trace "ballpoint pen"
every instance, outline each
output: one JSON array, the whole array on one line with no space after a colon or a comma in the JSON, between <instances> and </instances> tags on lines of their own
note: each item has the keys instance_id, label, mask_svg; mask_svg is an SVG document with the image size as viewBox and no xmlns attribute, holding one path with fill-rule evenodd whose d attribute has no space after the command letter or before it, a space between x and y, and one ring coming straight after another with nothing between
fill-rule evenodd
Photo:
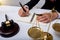
<instances>
[{"instance_id":1,"label":"ballpoint pen","mask_svg":"<svg viewBox=\"0 0 60 40\"><path fill-rule=\"evenodd\" d=\"M34 13L30 21L31 22L32 22L35 16L35 13Z\"/></svg>"},{"instance_id":2,"label":"ballpoint pen","mask_svg":"<svg viewBox=\"0 0 60 40\"><path fill-rule=\"evenodd\" d=\"M22 8L25 13L26 11L20 1L19 3Z\"/></svg>"}]
</instances>

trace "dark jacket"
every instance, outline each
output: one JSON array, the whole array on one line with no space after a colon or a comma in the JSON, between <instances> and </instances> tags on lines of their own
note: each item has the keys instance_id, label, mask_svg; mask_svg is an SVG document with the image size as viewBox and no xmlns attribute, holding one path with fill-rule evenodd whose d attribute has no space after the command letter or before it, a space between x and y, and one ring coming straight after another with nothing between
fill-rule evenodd
<instances>
[{"instance_id":1,"label":"dark jacket","mask_svg":"<svg viewBox=\"0 0 60 40\"><path fill-rule=\"evenodd\" d=\"M52 9L54 6L56 10L60 12L60 7L59 3L60 5L60 0L56 0L55 2L51 2L50 0L46 0L44 5L43 5L42 9ZM28 5L30 10L31 9L41 0L33 0L29 1L26 5Z\"/></svg>"},{"instance_id":2,"label":"dark jacket","mask_svg":"<svg viewBox=\"0 0 60 40\"><path fill-rule=\"evenodd\" d=\"M29 7L29 9L31 9L40 1L38 0L33 0L29 1L26 5L30 6Z\"/></svg>"}]
</instances>

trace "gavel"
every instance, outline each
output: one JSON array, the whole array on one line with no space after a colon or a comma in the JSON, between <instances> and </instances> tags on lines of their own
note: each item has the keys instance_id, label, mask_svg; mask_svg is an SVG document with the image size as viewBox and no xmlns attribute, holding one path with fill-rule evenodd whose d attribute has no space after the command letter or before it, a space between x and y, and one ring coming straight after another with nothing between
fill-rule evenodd
<instances>
[{"instance_id":1,"label":"gavel","mask_svg":"<svg viewBox=\"0 0 60 40\"><path fill-rule=\"evenodd\" d=\"M15 35L19 32L19 25L12 20L8 20L8 16L5 14L6 21L2 22L1 25L1 36L3 37L7 37L5 38L11 37Z\"/></svg>"},{"instance_id":2,"label":"gavel","mask_svg":"<svg viewBox=\"0 0 60 40\"><path fill-rule=\"evenodd\" d=\"M14 27L13 23L14 25L14 21L12 20L8 20L8 18L6 14L5 15L6 21L1 23L3 29L6 30L12 29Z\"/></svg>"}]
</instances>

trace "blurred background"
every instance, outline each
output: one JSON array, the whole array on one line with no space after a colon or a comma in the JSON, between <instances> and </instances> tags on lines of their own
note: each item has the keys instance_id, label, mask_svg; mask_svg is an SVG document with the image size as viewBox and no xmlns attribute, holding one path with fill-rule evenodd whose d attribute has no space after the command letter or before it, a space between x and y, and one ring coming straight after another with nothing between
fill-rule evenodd
<instances>
[{"instance_id":1,"label":"blurred background","mask_svg":"<svg viewBox=\"0 0 60 40\"><path fill-rule=\"evenodd\" d=\"M24 5L25 4L31 0L1 0L0 1L0 5L4 5L15 6L19 6L19 1ZM33 8L40 8L44 5L45 1L46 0L40 0L39 3Z\"/></svg>"}]
</instances>

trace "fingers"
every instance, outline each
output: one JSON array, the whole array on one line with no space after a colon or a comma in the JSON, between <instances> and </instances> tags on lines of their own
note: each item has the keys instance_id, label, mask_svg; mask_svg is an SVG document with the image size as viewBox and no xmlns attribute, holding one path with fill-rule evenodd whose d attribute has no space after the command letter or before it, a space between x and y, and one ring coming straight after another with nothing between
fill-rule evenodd
<instances>
[{"instance_id":1,"label":"fingers","mask_svg":"<svg viewBox=\"0 0 60 40\"><path fill-rule=\"evenodd\" d=\"M25 7L23 8L27 11L25 12L27 16L28 14L29 16L29 8Z\"/></svg>"},{"instance_id":2,"label":"fingers","mask_svg":"<svg viewBox=\"0 0 60 40\"><path fill-rule=\"evenodd\" d=\"M50 21L50 19L46 17L40 19L39 18L37 19L39 22L43 22L46 23Z\"/></svg>"},{"instance_id":3,"label":"fingers","mask_svg":"<svg viewBox=\"0 0 60 40\"><path fill-rule=\"evenodd\" d=\"M18 15L22 17L24 16L24 12L22 8L20 9L19 10Z\"/></svg>"},{"instance_id":4,"label":"fingers","mask_svg":"<svg viewBox=\"0 0 60 40\"><path fill-rule=\"evenodd\" d=\"M25 7L23 8L27 11L25 13L24 11L21 7L21 10L20 8L18 14L20 15L18 16L24 17L29 15L29 9Z\"/></svg>"},{"instance_id":5,"label":"fingers","mask_svg":"<svg viewBox=\"0 0 60 40\"><path fill-rule=\"evenodd\" d=\"M44 14L41 16L37 16L37 20L40 22L42 22L46 23L50 22L51 17L49 15L51 14Z\"/></svg>"},{"instance_id":6,"label":"fingers","mask_svg":"<svg viewBox=\"0 0 60 40\"><path fill-rule=\"evenodd\" d=\"M46 20L42 21L42 22L46 23L50 22L50 19L48 17Z\"/></svg>"},{"instance_id":7,"label":"fingers","mask_svg":"<svg viewBox=\"0 0 60 40\"><path fill-rule=\"evenodd\" d=\"M44 17L46 16L37 16L37 20L42 19L46 18Z\"/></svg>"}]
</instances>

